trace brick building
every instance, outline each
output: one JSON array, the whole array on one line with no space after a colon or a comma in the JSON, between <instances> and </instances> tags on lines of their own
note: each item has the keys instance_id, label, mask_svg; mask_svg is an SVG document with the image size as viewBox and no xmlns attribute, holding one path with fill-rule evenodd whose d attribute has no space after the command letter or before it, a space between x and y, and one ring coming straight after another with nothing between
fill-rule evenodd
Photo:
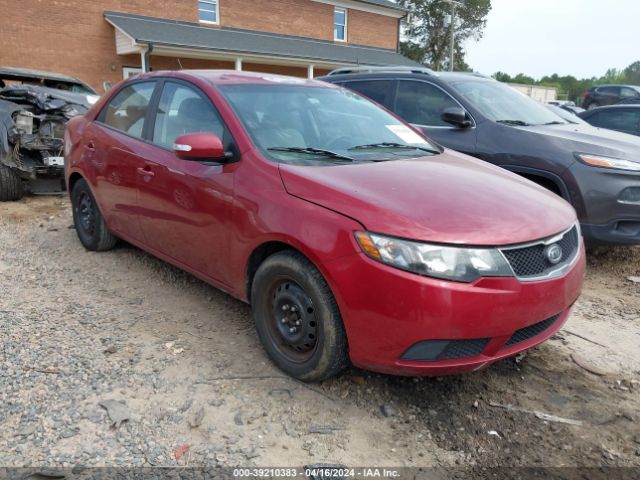
<instances>
[{"instance_id":1,"label":"brick building","mask_svg":"<svg viewBox=\"0 0 640 480\"><path fill-rule=\"evenodd\" d=\"M105 80L113 83L145 69L219 68L260 71L301 76L317 76L337 67L356 65L417 65L398 53L399 21L407 13L389 0L198 0L31 0L24 2L0 0L0 64L4 66L33 68L58 72L78 77L100 91Z\"/></svg>"}]
</instances>

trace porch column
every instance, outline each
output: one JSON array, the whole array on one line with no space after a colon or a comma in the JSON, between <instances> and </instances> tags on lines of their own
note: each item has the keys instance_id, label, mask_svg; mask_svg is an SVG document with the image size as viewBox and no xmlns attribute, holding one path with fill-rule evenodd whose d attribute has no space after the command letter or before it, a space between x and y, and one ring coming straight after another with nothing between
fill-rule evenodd
<instances>
[{"instance_id":1,"label":"porch column","mask_svg":"<svg viewBox=\"0 0 640 480\"><path fill-rule=\"evenodd\" d=\"M314 77L314 66L315 65L312 64L308 65L308 77L309 79L313 79Z\"/></svg>"},{"instance_id":2,"label":"porch column","mask_svg":"<svg viewBox=\"0 0 640 480\"><path fill-rule=\"evenodd\" d=\"M242 58L238 57L235 61L235 70L238 71L242 71Z\"/></svg>"}]
</instances>

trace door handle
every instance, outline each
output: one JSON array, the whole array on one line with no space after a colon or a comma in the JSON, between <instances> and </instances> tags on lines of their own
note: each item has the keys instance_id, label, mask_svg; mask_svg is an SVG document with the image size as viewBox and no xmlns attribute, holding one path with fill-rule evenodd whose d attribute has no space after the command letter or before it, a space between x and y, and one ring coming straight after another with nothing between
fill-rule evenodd
<instances>
[{"instance_id":1,"label":"door handle","mask_svg":"<svg viewBox=\"0 0 640 480\"><path fill-rule=\"evenodd\" d=\"M137 168L137 173L146 177L154 177L155 175L155 173L150 169L151 168L147 166L145 167L141 167Z\"/></svg>"}]
</instances>

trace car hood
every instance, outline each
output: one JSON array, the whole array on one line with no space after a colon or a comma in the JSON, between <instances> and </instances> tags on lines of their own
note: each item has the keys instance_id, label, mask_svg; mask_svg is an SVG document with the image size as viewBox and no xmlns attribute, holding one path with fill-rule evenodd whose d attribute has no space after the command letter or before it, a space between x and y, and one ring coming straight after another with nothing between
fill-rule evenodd
<instances>
[{"instance_id":1,"label":"car hood","mask_svg":"<svg viewBox=\"0 0 640 480\"><path fill-rule=\"evenodd\" d=\"M620 132L595 127L588 124L570 124L566 125L557 125L525 127L514 127L517 129L546 136L550 140L556 139L563 142L559 145L571 148L574 152L596 154L627 159L633 161L640 161L640 137Z\"/></svg>"},{"instance_id":2,"label":"car hood","mask_svg":"<svg viewBox=\"0 0 640 480\"><path fill-rule=\"evenodd\" d=\"M315 167L280 164L280 172L285 188L290 194L353 218L363 225L367 230L404 238L441 243L485 246L521 243L550 236L567 229L577 219L573 208L563 200L531 182L499 168L456 152L446 150L443 154L412 159L338 166Z\"/></svg>"},{"instance_id":3,"label":"car hood","mask_svg":"<svg viewBox=\"0 0 640 480\"><path fill-rule=\"evenodd\" d=\"M84 114L91 106L90 98L97 98L97 96L72 92L36 85L10 85L0 90L0 99L17 103L27 103L35 106L39 109L45 112L50 111L61 110L68 106L74 106L76 114Z\"/></svg>"}]
</instances>

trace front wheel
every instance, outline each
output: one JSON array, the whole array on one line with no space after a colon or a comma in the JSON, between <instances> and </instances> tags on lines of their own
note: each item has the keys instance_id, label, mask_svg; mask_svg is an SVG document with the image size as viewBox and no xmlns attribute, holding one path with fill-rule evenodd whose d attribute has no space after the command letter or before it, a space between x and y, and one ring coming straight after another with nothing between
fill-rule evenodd
<instances>
[{"instance_id":1,"label":"front wheel","mask_svg":"<svg viewBox=\"0 0 640 480\"><path fill-rule=\"evenodd\" d=\"M588 105L587 110L592 110L600 107L600 104L596 102L593 102Z\"/></svg>"},{"instance_id":2,"label":"front wheel","mask_svg":"<svg viewBox=\"0 0 640 480\"><path fill-rule=\"evenodd\" d=\"M347 339L342 320L336 301L325 279L315 266L300 253L292 251L282 251L267 258L258 269L252 283L251 302L256 329L263 345L272 361L282 370L293 377L305 381L320 381L336 375L348 365L348 350Z\"/></svg>"},{"instance_id":3,"label":"front wheel","mask_svg":"<svg viewBox=\"0 0 640 480\"><path fill-rule=\"evenodd\" d=\"M84 179L80 179L74 184L71 196L74 224L79 240L86 249L92 251L104 251L113 248L117 242L117 238L108 230L94 197L88 185Z\"/></svg>"}]
</instances>

